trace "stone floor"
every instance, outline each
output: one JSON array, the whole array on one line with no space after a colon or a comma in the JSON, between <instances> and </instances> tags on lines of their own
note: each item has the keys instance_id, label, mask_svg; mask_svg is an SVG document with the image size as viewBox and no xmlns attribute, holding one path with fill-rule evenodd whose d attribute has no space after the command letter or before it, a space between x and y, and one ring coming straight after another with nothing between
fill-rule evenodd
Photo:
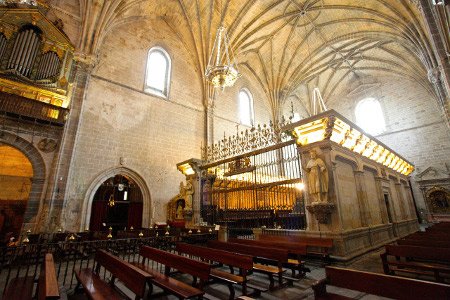
<instances>
[{"instance_id":1,"label":"stone floor","mask_svg":"<svg viewBox=\"0 0 450 300\"><path fill-rule=\"evenodd\" d=\"M263 293L258 299L270 300L281 299L285 300L304 299L314 299L314 295L311 287L313 283L325 277L324 268L319 266L318 262L308 262L307 265L311 270L306 277L294 283L293 287L287 287L267 293ZM383 273L380 257L383 249L381 248L357 258L346 264L340 263L334 263L334 265L352 269L381 273ZM329 287L329 291L347 296L356 299L371 300L384 298L353 291L337 288ZM206 293L216 299L228 299L228 290L226 286L218 284L212 284L206 287ZM252 274L250 279L267 285L268 281L264 275L260 274ZM155 287L154 294L159 295L151 299L178 299L174 296L168 295L161 295L162 291ZM88 299L82 294L73 294L72 291L68 291L68 300L81 300ZM241 295L241 289L236 286L236 296ZM189 279L182 275L179 275L179 279L183 281Z\"/></svg>"}]
</instances>

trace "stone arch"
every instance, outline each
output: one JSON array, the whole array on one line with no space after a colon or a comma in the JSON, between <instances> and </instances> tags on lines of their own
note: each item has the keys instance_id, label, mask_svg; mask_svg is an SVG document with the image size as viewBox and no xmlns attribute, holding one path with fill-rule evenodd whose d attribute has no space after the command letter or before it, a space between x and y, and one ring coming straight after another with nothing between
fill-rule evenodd
<instances>
[{"instance_id":1,"label":"stone arch","mask_svg":"<svg viewBox=\"0 0 450 300\"><path fill-rule=\"evenodd\" d=\"M89 223L91 218L92 205L96 191L97 191L101 184L109 178L119 174L125 175L130 177L138 185L141 190L143 197L143 206L142 227L150 227L152 221L151 218L151 196L146 182L141 175L134 171L125 167L121 166L108 169L97 175L90 185L87 190L84 198L81 217L82 217L80 228L80 231L82 231L89 227Z\"/></svg>"},{"instance_id":2,"label":"stone arch","mask_svg":"<svg viewBox=\"0 0 450 300\"><path fill-rule=\"evenodd\" d=\"M44 189L44 186L46 178L46 168L45 163L39 151L29 142L21 137L6 131L0 131L0 143L3 143L13 147L19 150L28 158L32 165L33 173L32 183L26 210L24 216L24 226L32 226L32 224L26 225L26 223L33 223L37 222L37 216L41 206L41 201Z\"/></svg>"}]
</instances>

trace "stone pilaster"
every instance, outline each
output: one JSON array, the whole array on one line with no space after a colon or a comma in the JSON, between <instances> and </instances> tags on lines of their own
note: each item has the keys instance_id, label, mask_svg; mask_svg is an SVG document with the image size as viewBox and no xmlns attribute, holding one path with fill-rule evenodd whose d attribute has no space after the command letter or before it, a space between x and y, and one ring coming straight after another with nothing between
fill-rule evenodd
<instances>
[{"instance_id":1,"label":"stone pilaster","mask_svg":"<svg viewBox=\"0 0 450 300\"><path fill-rule=\"evenodd\" d=\"M371 225L372 221L371 222L371 217L367 201L368 201L367 191L364 178L364 171L356 170L355 169L354 174L356 185L356 190L359 204L361 223L362 227L366 227L370 225Z\"/></svg>"},{"instance_id":2,"label":"stone pilaster","mask_svg":"<svg viewBox=\"0 0 450 300\"><path fill-rule=\"evenodd\" d=\"M387 224L389 223L389 219L388 215L387 206L385 201L384 196L382 185L382 183L386 180L382 177L375 177L376 187L378 197L379 205L381 213L382 222L383 224Z\"/></svg>"},{"instance_id":3,"label":"stone pilaster","mask_svg":"<svg viewBox=\"0 0 450 300\"><path fill-rule=\"evenodd\" d=\"M61 216L63 209L66 205L65 201L67 188L70 183L70 169L72 160L76 145L77 134L81 119L84 100L93 67L93 64L83 61L74 61L73 80L74 86L70 106L70 112L64 130L58 154L52 167L53 176L50 178L49 187L47 194L47 199L50 199L48 206L48 216L44 225L42 224L40 230L54 230L61 226Z\"/></svg>"},{"instance_id":4,"label":"stone pilaster","mask_svg":"<svg viewBox=\"0 0 450 300\"><path fill-rule=\"evenodd\" d=\"M405 205L406 205L402 190L402 184L398 182L395 183L395 188L397 195L398 201L399 203L400 213L402 220L406 220L408 217L406 213Z\"/></svg>"}]
</instances>

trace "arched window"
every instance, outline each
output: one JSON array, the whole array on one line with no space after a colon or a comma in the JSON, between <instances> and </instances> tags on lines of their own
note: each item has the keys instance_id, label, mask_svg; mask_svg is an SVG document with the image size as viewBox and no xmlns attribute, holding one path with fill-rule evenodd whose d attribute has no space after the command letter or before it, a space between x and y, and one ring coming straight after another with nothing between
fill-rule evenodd
<instances>
[{"instance_id":1,"label":"arched window","mask_svg":"<svg viewBox=\"0 0 450 300\"><path fill-rule=\"evenodd\" d=\"M152 94L166 98L168 97L169 87L170 83L171 69L171 62L170 57L164 49L160 47L154 47L149 50L148 55L144 91Z\"/></svg>"},{"instance_id":2,"label":"arched window","mask_svg":"<svg viewBox=\"0 0 450 300\"><path fill-rule=\"evenodd\" d=\"M251 126L253 126L254 122L253 100L251 93L246 89L241 89L239 93L239 107L240 123L244 125Z\"/></svg>"},{"instance_id":3,"label":"arched window","mask_svg":"<svg viewBox=\"0 0 450 300\"><path fill-rule=\"evenodd\" d=\"M385 131L385 122L382 110L379 101L374 98L367 98L360 101L357 105L355 111L356 119L356 123L364 130L368 133L374 135L380 134Z\"/></svg>"}]
</instances>

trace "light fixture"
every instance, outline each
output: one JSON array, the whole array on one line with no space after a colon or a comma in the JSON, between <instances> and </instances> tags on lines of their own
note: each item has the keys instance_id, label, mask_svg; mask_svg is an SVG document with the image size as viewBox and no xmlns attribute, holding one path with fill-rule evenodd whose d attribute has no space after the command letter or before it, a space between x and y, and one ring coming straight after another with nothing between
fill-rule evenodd
<instances>
[{"instance_id":1,"label":"light fixture","mask_svg":"<svg viewBox=\"0 0 450 300\"><path fill-rule=\"evenodd\" d=\"M241 75L238 70L234 58L232 51L230 47L227 33L225 27L222 26L218 28L214 44L212 49L207 68L206 67L205 75L207 79L214 87L223 89L227 87L233 86L235 82Z\"/></svg>"}]
</instances>

